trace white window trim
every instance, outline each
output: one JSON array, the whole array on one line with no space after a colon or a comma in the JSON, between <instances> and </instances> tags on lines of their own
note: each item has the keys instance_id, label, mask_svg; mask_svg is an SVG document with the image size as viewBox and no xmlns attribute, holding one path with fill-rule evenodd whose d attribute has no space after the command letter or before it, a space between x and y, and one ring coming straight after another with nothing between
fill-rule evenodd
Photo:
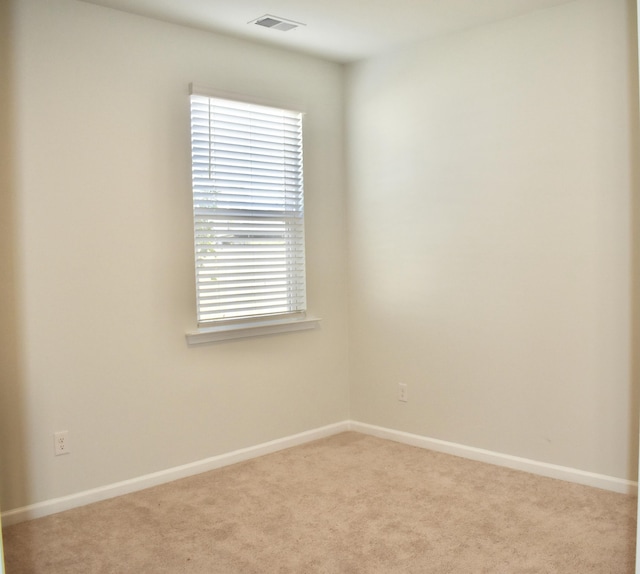
<instances>
[{"instance_id":1,"label":"white window trim","mask_svg":"<svg viewBox=\"0 0 640 574\"><path fill-rule=\"evenodd\" d=\"M245 322L203 328L187 333L186 338L188 346L238 339L270 335L318 328L321 319L310 317Z\"/></svg>"},{"instance_id":2,"label":"white window trim","mask_svg":"<svg viewBox=\"0 0 640 574\"><path fill-rule=\"evenodd\" d=\"M267 98L257 97L250 95L228 91L220 90L199 84L191 83L189 86L189 95L200 95L215 98L219 98L231 100L270 107L279 108L299 112L306 115L306 107L299 102L290 100L276 100Z\"/></svg>"},{"instance_id":3,"label":"white window trim","mask_svg":"<svg viewBox=\"0 0 640 574\"><path fill-rule=\"evenodd\" d=\"M321 319L307 316L303 313L293 316L270 319L268 317L201 327L193 331L187 332L185 336L188 345L192 346L225 341L264 336L314 329L319 327ZM288 102L276 101L236 93L223 91L192 83L189 87L190 94L197 94L217 98L229 99L254 104L299 111L304 114L306 113L305 107L298 102Z\"/></svg>"}]
</instances>

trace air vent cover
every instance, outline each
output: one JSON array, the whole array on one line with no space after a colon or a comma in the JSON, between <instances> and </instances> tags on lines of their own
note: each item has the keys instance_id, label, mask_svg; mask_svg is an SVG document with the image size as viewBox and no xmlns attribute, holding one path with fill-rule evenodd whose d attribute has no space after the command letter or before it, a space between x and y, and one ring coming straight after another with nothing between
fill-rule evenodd
<instances>
[{"instance_id":1,"label":"air vent cover","mask_svg":"<svg viewBox=\"0 0 640 574\"><path fill-rule=\"evenodd\" d=\"M248 23L282 31L288 31L300 26L304 26L305 24L270 15L264 15Z\"/></svg>"}]
</instances>

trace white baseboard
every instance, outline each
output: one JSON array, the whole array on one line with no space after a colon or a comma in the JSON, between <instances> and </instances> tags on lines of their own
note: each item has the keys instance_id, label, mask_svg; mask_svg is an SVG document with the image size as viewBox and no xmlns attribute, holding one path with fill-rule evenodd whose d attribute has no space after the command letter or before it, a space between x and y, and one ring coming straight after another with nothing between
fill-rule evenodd
<instances>
[{"instance_id":1,"label":"white baseboard","mask_svg":"<svg viewBox=\"0 0 640 574\"><path fill-rule=\"evenodd\" d=\"M323 438L349 430L349 420L290 436L183 465L119 482L3 512L1 518L3 527L29 520L42 517L103 500L134 492L243 461Z\"/></svg>"},{"instance_id":2,"label":"white baseboard","mask_svg":"<svg viewBox=\"0 0 640 574\"><path fill-rule=\"evenodd\" d=\"M422 448L558 479L626 494L638 494L638 483L631 481L490 451L354 421L344 421L268 442L127 480L3 512L1 516L3 527L130 493L275 452L350 430Z\"/></svg>"},{"instance_id":3,"label":"white baseboard","mask_svg":"<svg viewBox=\"0 0 640 574\"><path fill-rule=\"evenodd\" d=\"M636 495L638 491L638 483L633 481L542 462L449 442L359 422L351 421L349 428L354 431L426 449L440 452L478 461L527 472L534 474L589 486L625 494Z\"/></svg>"}]
</instances>

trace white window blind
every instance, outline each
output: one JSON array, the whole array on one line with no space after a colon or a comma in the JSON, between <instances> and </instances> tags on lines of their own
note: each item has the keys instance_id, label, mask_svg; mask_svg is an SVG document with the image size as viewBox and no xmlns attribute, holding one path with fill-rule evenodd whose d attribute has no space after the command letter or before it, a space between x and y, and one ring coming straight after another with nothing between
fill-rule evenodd
<instances>
[{"instance_id":1,"label":"white window blind","mask_svg":"<svg viewBox=\"0 0 640 574\"><path fill-rule=\"evenodd\" d=\"M263 319L304 312L306 307L305 282L302 113L199 95L191 95L191 114L192 169L198 326L210 326L230 321Z\"/></svg>"}]
</instances>

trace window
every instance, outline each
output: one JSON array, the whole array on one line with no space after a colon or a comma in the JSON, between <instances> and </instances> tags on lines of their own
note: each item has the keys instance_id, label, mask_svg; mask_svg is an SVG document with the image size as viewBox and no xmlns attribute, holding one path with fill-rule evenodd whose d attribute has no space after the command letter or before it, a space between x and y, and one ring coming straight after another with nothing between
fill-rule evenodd
<instances>
[{"instance_id":1,"label":"window","mask_svg":"<svg viewBox=\"0 0 640 574\"><path fill-rule=\"evenodd\" d=\"M306 317L302 113L250 103L193 94L191 100L192 177L197 308L197 320L199 329L233 332L250 327L296 322Z\"/></svg>"}]
</instances>

